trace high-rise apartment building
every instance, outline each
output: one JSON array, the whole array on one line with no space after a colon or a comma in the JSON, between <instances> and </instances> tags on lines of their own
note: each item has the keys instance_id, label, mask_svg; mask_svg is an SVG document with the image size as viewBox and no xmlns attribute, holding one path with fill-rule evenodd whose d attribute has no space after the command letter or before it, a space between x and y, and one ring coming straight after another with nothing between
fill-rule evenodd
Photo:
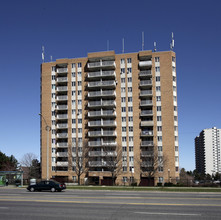
<instances>
[{"instance_id":1,"label":"high-rise apartment building","mask_svg":"<svg viewBox=\"0 0 221 220\"><path fill-rule=\"evenodd\" d=\"M221 141L220 137L221 133L221 129L217 129L216 127L212 127L214 128L205 129L201 131L200 135L195 138L195 155L196 169L199 173L204 174L209 174L211 175L217 173L215 172L221 173L221 159L220 155L221 151L221 144L220 146Z\"/></svg>"},{"instance_id":2,"label":"high-rise apartment building","mask_svg":"<svg viewBox=\"0 0 221 220\"><path fill-rule=\"evenodd\" d=\"M147 185L172 181L177 181L179 174L177 95L176 68L176 60L174 51L161 52L143 51L135 53L117 54L113 51L90 53L85 58L59 59L54 62L43 63L41 67L41 148L42 178L47 178L47 168L50 177L61 178L65 181L77 179L76 164L85 158L77 158L80 151L83 155L84 148L88 149L86 156L87 160L83 164L88 167L81 176L82 182L86 180L90 183L105 184L114 176L117 184L126 184L131 181ZM47 155L47 139L46 122L51 128L49 135L49 152ZM113 171L114 166L118 166L118 171Z\"/></svg>"}]
</instances>

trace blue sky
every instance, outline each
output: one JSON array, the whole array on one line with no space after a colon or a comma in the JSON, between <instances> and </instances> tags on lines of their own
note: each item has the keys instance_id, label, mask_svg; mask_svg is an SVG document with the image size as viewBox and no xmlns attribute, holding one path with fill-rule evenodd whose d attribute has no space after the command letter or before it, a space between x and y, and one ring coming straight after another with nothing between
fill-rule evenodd
<instances>
[{"instance_id":1,"label":"blue sky","mask_svg":"<svg viewBox=\"0 0 221 220\"><path fill-rule=\"evenodd\" d=\"M191 1L139 0L133 1L115 0L109 1L93 0L78 1L70 0L40 0L36 1L24 0L9 0L0 2L0 71L1 75L0 86L0 95L1 99L0 110L0 150L8 155L12 154L19 160L26 153L31 152L40 156L40 120L38 114L40 110L40 80L41 46L45 45L45 61L49 61L52 54L53 60L63 58L86 57L88 52L103 51L107 49L107 40L109 40L109 49L121 54L122 48L122 38L125 38L125 52L135 52L141 50L141 42L142 30L145 34L145 49L149 50L153 49L153 42L157 41L157 49L160 51L169 50L172 30L175 36L175 51L177 56L178 102L180 161L180 166L192 171L195 167L194 154L194 138L203 129L215 126L221 129L221 119L220 114L221 104L220 100L221 66L221 15L220 11L221 1L217 0L205 1L199 0Z\"/></svg>"}]
</instances>

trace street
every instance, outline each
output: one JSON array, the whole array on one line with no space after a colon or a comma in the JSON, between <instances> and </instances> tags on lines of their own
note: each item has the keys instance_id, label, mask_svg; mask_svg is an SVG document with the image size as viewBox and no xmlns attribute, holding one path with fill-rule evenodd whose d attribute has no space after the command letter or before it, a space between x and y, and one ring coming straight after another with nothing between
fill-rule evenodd
<instances>
[{"instance_id":1,"label":"street","mask_svg":"<svg viewBox=\"0 0 221 220\"><path fill-rule=\"evenodd\" d=\"M221 213L221 193L193 193L159 192L142 192L120 191L106 191L72 190L68 189L62 192L57 192L53 193L49 192L30 192L25 189L17 188L2 188L0 190L0 219L14 219L18 220L23 219L104 219L137 219L135 220L144 219L220 219Z\"/></svg>"}]
</instances>

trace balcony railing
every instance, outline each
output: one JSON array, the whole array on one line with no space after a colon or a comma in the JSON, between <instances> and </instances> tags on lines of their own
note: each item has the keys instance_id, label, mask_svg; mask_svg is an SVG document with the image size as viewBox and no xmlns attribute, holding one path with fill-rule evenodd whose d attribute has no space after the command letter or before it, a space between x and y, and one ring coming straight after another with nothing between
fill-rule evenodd
<instances>
[{"instance_id":1,"label":"balcony railing","mask_svg":"<svg viewBox=\"0 0 221 220\"><path fill-rule=\"evenodd\" d=\"M68 80L68 78L66 77L58 77L57 80L57 82L67 82Z\"/></svg>"},{"instance_id":2,"label":"balcony railing","mask_svg":"<svg viewBox=\"0 0 221 220\"><path fill-rule=\"evenodd\" d=\"M153 146L153 141L142 141L141 144L141 146Z\"/></svg>"},{"instance_id":3,"label":"balcony railing","mask_svg":"<svg viewBox=\"0 0 221 220\"><path fill-rule=\"evenodd\" d=\"M58 119L68 119L68 115L66 114L59 114L55 117Z\"/></svg>"},{"instance_id":4,"label":"balcony railing","mask_svg":"<svg viewBox=\"0 0 221 220\"><path fill-rule=\"evenodd\" d=\"M116 126L116 121L112 120L103 120L105 121L101 120L103 121L89 121L88 124L89 127L94 127L109 126Z\"/></svg>"},{"instance_id":5,"label":"balcony railing","mask_svg":"<svg viewBox=\"0 0 221 220\"><path fill-rule=\"evenodd\" d=\"M88 86L89 88L96 87L107 87L111 86L112 87L116 87L116 82L113 80L110 80L106 81L96 81L88 82Z\"/></svg>"},{"instance_id":6,"label":"balcony railing","mask_svg":"<svg viewBox=\"0 0 221 220\"><path fill-rule=\"evenodd\" d=\"M153 100L141 100L140 105L141 106L151 106L153 102L151 101Z\"/></svg>"},{"instance_id":7,"label":"balcony railing","mask_svg":"<svg viewBox=\"0 0 221 220\"><path fill-rule=\"evenodd\" d=\"M57 138L67 138L68 137L68 133L57 133Z\"/></svg>"},{"instance_id":8,"label":"balcony railing","mask_svg":"<svg viewBox=\"0 0 221 220\"><path fill-rule=\"evenodd\" d=\"M140 61L139 64L140 67L145 67L152 66L152 61L150 60L148 61Z\"/></svg>"},{"instance_id":9,"label":"balcony railing","mask_svg":"<svg viewBox=\"0 0 221 220\"><path fill-rule=\"evenodd\" d=\"M65 96L57 96L56 99L57 101L66 100L68 99L68 96L64 95Z\"/></svg>"},{"instance_id":10,"label":"balcony railing","mask_svg":"<svg viewBox=\"0 0 221 220\"><path fill-rule=\"evenodd\" d=\"M141 135L144 136L153 136L153 131L141 131Z\"/></svg>"},{"instance_id":11,"label":"balcony railing","mask_svg":"<svg viewBox=\"0 0 221 220\"><path fill-rule=\"evenodd\" d=\"M58 88L57 86L57 91L67 91L68 89L68 87L66 86L59 86Z\"/></svg>"},{"instance_id":12,"label":"balcony railing","mask_svg":"<svg viewBox=\"0 0 221 220\"><path fill-rule=\"evenodd\" d=\"M67 73L68 72L68 68L57 68L57 73Z\"/></svg>"},{"instance_id":13,"label":"balcony railing","mask_svg":"<svg viewBox=\"0 0 221 220\"><path fill-rule=\"evenodd\" d=\"M88 68L105 67L110 67L108 66L112 67L115 66L115 62L113 61L102 61L98 62L94 62L88 63L87 67L88 65Z\"/></svg>"},{"instance_id":14,"label":"balcony railing","mask_svg":"<svg viewBox=\"0 0 221 220\"><path fill-rule=\"evenodd\" d=\"M110 131L103 130L99 131L89 131L88 134L89 137L100 136L116 136L116 131Z\"/></svg>"},{"instance_id":15,"label":"balcony railing","mask_svg":"<svg viewBox=\"0 0 221 220\"><path fill-rule=\"evenodd\" d=\"M153 151L142 151L141 154L141 156L146 157L153 157L154 156Z\"/></svg>"},{"instance_id":16,"label":"balcony railing","mask_svg":"<svg viewBox=\"0 0 221 220\"><path fill-rule=\"evenodd\" d=\"M152 86L152 81L150 80L141 80L140 82L140 86Z\"/></svg>"},{"instance_id":17,"label":"balcony railing","mask_svg":"<svg viewBox=\"0 0 221 220\"><path fill-rule=\"evenodd\" d=\"M57 124L57 128L60 129L64 128L68 128L68 124L66 123L60 123L62 124Z\"/></svg>"},{"instance_id":18,"label":"balcony railing","mask_svg":"<svg viewBox=\"0 0 221 220\"><path fill-rule=\"evenodd\" d=\"M57 143L57 145L56 143L57 147L68 147L68 143Z\"/></svg>"},{"instance_id":19,"label":"balcony railing","mask_svg":"<svg viewBox=\"0 0 221 220\"><path fill-rule=\"evenodd\" d=\"M59 166L65 166L63 167L68 166L68 162L57 162L56 165Z\"/></svg>"},{"instance_id":20,"label":"balcony railing","mask_svg":"<svg viewBox=\"0 0 221 220\"><path fill-rule=\"evenodd\" d=\"M106 167L114 166L115 165L114 161L89 161L89 166L93 167L96 166L108 166Z\"/></svg>"},{"instance_id":21,"label":"balcony railing","mask_svg":"<svg viewBox=\"0 0 221 220\"><path fill-rule=\"evenodd\" d=\"M57 152L56 156L59 157L68 157L68 152Z\"/></svg>"},{"instance_id":22,"label":"balcony railing","mask_svg":"<svg viewBox=\"0 0 221 220\"><path fill-rule=\"evenodd\" d=\"M88 78L94 78L99 77L97 78L104 77L112 77L110 78L115 77L116 77L116 75L115 71L104 71L100 70L102 71L90 72L88 74Z\"/></svg>"},{"instance_id":23,"label":"balcony railing","mask_svg":"<svg viewBox=\"0 0 221 220\"><path fill-rule=\"evenodd\" d=\"M68 108L68 106L66 105L57 105L56 109L59 110L67 110Z\"/></svg>"},{"instance_id":24,"label":"balcony railing","mask_svg":"<svg viewBox=\"0 0 221 220\"><path fill-rule=\"evenodd\" d=\"M141 165L143 167L153 167L154 166L153 163L145 161L146 162L142 162Z\"/></svg>"},{"instance_id":25,"label":"balcony railing","mask_svg":"<svg viewBox=\"0 0 221 220\"><path fill-rule=\"evenodd\" d=\"M90 92L88 93L88 97L93 97L108 96L112 96L116 97L116 92L113 90L106 90L104 91L98 91Z\"/></svg>"},{"instance_id":26,"label":"balcony railing","mask_svg":"<svg viewBox=\"0 0 221 220\"><path fill-rule=\"evenodd\" d=\"M140 114L140 116L149 116L153 115L153 111L151 110L142 110Z\"/></svg>"},{"instance_id":27,"label":"balcony railing","mask_svg":"<svg viewBox=\"0 0 221 220\"><path fill-rule=\"evenodd\" d=\"M147 76L151 76L152 74L151 70L148 70L144 71L140 71L139 76L142 77Z\"/></svg>"},{"instance_id":28,"label":"balcony railing","mask_svg":"<svg viewBox=\"0 0 221 220\"><path fill-rule=\"evenodd\" d=\"M116 116L116 112L113 110L102 110L100 111L89 111L88 113L88 117L99 117L104 116L106 117L111 116L109 117L113 116Z\"/></svg>"},{"instance_id":29,"label":"balcony railing","mask_svg":"<svg viewBox=\"0 0 221 220\"><path fill-rule=\"evenodd\" d=\"M151 120L149 121L141 121L141 126L153 126L154 124L155 123Z\"/></svg>"},{"instance_id":30,"label":"balcony railing","mask_svg":"<svg viewBox=\"0 0 221 220\"><path fill-rule=\"evenodd\" d=\"M114 141L89 141L88 144L88 146L94 147L99 146L116 146L117 143Z\"/></svg>"},{"instance_id":31,"label":"balcony railing","mask_svg":"<svg viewBox=\"0 0 221 220\"><path fill-rule=\"evenodd\" d=\"M116 106L116 102L113 100L108 100L106 101L89 101L88 103L88 107L92 107L105 106L114 106L112 107Z\"/></svg>"},{"instance_id":32,"label":"balcony railing","mask_svg":"<svg viewBox=\"0 0 221 220\"><path fill-rule=\"evenodd\" d=\"M104 156L102 157L108 156L106 157L111 156L117 156L117 152L113 151L105 151L107 152L101 151L89 151L89 156L91 157Z\"/></svg>"},{"instance_id":33,"label":"balcony railing","mask_svg":"<svg viewBox=\"0 0 221 220\"><path fill-rule=\"evenodd\" d=\"M141 90L140 92L140 96L151 96L152 94L152 90Z\"/></svg>"}]
</instances>

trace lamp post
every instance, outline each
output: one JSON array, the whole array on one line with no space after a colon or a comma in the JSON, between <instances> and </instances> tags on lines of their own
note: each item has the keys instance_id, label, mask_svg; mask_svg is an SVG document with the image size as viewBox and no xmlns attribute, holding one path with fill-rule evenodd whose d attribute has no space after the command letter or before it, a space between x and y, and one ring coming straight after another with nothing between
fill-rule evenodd
<instances>
[{"instance_id":1,"label":"lamp post","mask_svg":"<svg viewBox=\"0 0 221 220\"><path fill-rule=\"evenodd\" d=\"M47 180L49 180L49 157L48 159L49 155L49 132L51 129L50 125L49 127L44 117L40 112L39 115L41 117L42 117L46 125L45 130L46 128L47 134L47 154L46 155L47 159L46 157L47 165Z\"/></svg>"}]
</instances>

